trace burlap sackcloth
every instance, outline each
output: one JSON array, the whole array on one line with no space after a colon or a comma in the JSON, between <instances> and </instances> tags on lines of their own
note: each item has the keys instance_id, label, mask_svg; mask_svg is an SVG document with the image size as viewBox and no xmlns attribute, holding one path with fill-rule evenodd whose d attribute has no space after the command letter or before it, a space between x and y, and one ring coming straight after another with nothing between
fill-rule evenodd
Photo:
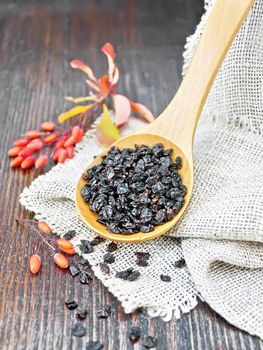
<instances>
[{"instance_id":1,"label":"burlap sackcloth","mask_svg":"<svg viewBox=\"0 0 263 350\"><path fill-rule=\"evenodd\" d=\"M117 262L110 265L111 271L110 277L103 275L97 263L102 261L108 242L96 246L94 253L85 256L92 266L95 274L121 302L127 313L141 306L147 307L150 315L159 315L169 320L174 310L176 317L180 317L180 312L187 312L197 304L197 296L201 296L220 314L231 323L238 327L263 338L263 141L262 137L263 129L263 0L258 0L247 18L226 57L208 98L197 131L194 148L195 166L195 187L193 197L187 213L176 228L169 235L141 244L119 244L119 248L114 254ZM76 230L78 236L73 240L76 246L81 238L90 239L95 235L81 221L76 211L74 202L76 181L93 156L99 153L101 148L94 135L94 131L90 131L78 146L74 158L54 167L46 175L40 176L21 195L21 205L36 213L36 219L45 219L59 236L72 229ZM202 32L212 4L209 0L206 4L206 11L194 34L187 41L185 56L185 70L189 63ZM141 278L133 283L115 278L115 272L133 266L141 272ZM134 251L148 251L151 255L148 267L138 267L135 263ZM139 121L131 120L124 131L125 133L142 126ZM187 268L175 268L173 263L182 257L186 258ZM171 283L160 281L160 273L171 275Z\"/></svg>"}]
</instances>

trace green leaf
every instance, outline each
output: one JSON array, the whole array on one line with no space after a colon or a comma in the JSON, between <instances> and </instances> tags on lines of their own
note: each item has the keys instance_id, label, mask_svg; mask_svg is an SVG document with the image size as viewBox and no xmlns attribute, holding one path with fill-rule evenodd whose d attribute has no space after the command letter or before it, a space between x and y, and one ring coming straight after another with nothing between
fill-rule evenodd
<instances>
[{"instance_id":1,"label":"green leaf","mask_svg":"<svg viewBox=\"0 0 263 350\"><path fill-rule=\"evenodd\" d=\"M109 110L105 104L103 104L103 112L100 120L99 123L96 128L96 134L99 142L104 146L108 146L118 139L119 137L119 131L115 124L113 122L110 116Z\"/></svg>"}]
</instances>

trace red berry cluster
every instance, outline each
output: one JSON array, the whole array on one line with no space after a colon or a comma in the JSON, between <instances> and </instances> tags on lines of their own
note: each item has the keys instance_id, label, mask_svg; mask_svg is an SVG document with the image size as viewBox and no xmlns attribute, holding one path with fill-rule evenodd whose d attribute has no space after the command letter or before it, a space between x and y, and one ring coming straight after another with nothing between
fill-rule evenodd
<instances>
[{"instance_id":1,"label":"red berry cluster","mask_svg":"<svg viewBox=\"0 0 263 350\"><path fill-rule=\"evenodd\" d=\"M74 146L83 139L84 131L81 126L77 125L63 132L55 131L56 127L55 123L51 121L48 121L41 124L41 131L37 130L31 130L27 131L23 138L16 140L13 148L9 149L8 156L13 158L10 164L11 168L21 167L23 169L28 169L34 166L37 169L44 167L47 163L50 156L55 162L62 163L68 158L73 158L74 154ZM49 155L43 152L44 148L53 150ZM37 158L33 156L37 154Z\"/></svg>"},{"instance_id":2,"label":"red berry cluster","mask_svg":"<svg viewBox=\"0 0 263 350\"><path fill-rule=\"evenodd\" d=\"M68 268L69 264L68 258L63 254L61 252L65 253L69 255L75 255L75 250L73 244L69 241L63 238L55 239L48 237L52 231L48 224L44 221L37 222L34 220L24 220L16 219L20 223L25 223L30 225L33 231L37 233L38 237L41 238L41 242L46 244L46 245L51 251L53 255L53 260L56 265L63 269ZM29 268L31 273L36 274L38 273L41 267L42 263L41 258L38 253L40 246L39 244L38 247L33 255L31 255L29 262ZM57 249L56 250L51 243L55 244ZM34 223L37 223L37 228L35 227ZM58 249L61 251L59 253Z\"/></svg>"}]
</instances>

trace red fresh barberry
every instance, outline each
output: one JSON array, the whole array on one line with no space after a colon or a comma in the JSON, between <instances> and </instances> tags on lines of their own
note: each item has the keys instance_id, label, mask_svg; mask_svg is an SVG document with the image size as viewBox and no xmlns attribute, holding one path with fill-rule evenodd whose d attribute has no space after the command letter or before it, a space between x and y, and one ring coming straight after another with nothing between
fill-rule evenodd
<instances>
[{"instance_id":1,"label":"red fresh barberry","mask_svg":"<svg viewBox=\"0 0 263 350\"><path fill-rule=\"evenodd\" d=\"M60 152L63 148L58 148L57 150L56 148L52 156L52 157L54 161L57 161L59 156Z\"/></svg>"},{"instance_id":2,"label":"red fresh barberry","mask_svg":"<svg viewBox=\"0 0 263 350\"><path fill-rule=\"evenodd\" d=\"M49 144L54 143L57 139L57 134L53 133L54 134L51 134L47 136L43 139L44 143Z\"/></svg>"},{"instance_id":3,"label":"red fresh barberry","mask_svg":"<svg viewBox=\"0 0 263 350\"><path fill-rule=\"evenodd\" d=\"M48 122L43 122L41 125L41 129L44 131L50 132L54 131L55 127L56 127L55 123L51 121L46 121Z\"/></svg>"},{"instance_id":4,"label":"red fresh barberry","mask_svg":"<svg viewBox=\"0 0 263 350\"><path fill-rule=\"evenodd\" d=\"M8 150L8 156L10 157L14 157L18 156L19 153L22 149L22 147L14 147Z\"/></svg>"},{"instance_id":5,"label":"red fresh barberry","mask_svg":"<svg viewBox=\"0 0 263 350\"><path fill-rule=\"evenodd\" d=\"M62 251L70 255L74 255L76 253L74 248L68 249L62 249L60 248Z\"/></svg>"},{"instance_id":6,"label":"red fresh barberry","mask_svg":"<svg viewBox=\"0 0 263 350\"><path fill-rule=\"evenodd\" d=\"M71 146L77 143L77 139L73 136L70 136L66 141L64 144L64 148L65 147Z\"/></svg>"},{"instance_id":7,"label":"red fresh barberry","mask_svg":"<svg viewBox=\"0 0 263 350\"><path fill-rule=\"evenodd\" d=\"M64 136L60 137L55 146L55 150L56 149L60 148L64 146L65 142L68 138L68 136Z\"/></svg>"},{"instance_id":8,"label":"red fresh barberry","mask_svg":"<svg viewBox=\"0 0 263 350\"><path fill-rule=\"evenodd\" d=\"M48 160L48 156L45 154L41 154L43 155L40 155L36 161L35 166L36 169L39 169L46 165L46 164Z\"/></svg>"},{"instance_id":9,"label":"red fresh barberry","mask_svg":"<svg viewBox=\"0 0 263 350\"><path fill-rule=\"evenodd\" d=\"M34 164L35 163L35 159L32 157L28 157L26 158L25 158L21 164L21 168L23 169L27 169L31 168Z\"/></svg>"},{"instance_id":10,"label":"red fresh barberry","mask_svg":"<svg viewBox=\"0 0 263 350\"><path fill-rule=\"evenodd\" d=\"M61 149L59 153L57 161L59 162L57 163L64 163L64 162L67 158L68 157L66 149Z\"/></svg>"},{"instance_id":11,"label":"red fresh barberry","mask_svg":"<svg viewBox=\"0 0 263 350\"><path fill-rule=\"evenodd\" d=\"M41 132L38 130L30 130L26 132L25 136L31 139L37 138L41 136Z\"/></svg>"},{"instance_id":12,"label":"red fresh barberry","mask_svg":"<svg viewBox=\"0 0 263 350\"><path fill-rule=\"evenodd\" d=\"M76 142L79 142L82 138L84 134L84 132L82 128L78 126L75 126L72 128L71 135L72 136L76 139Z\"/></svg>"},{"instance_id":13,"label":"red fresh barberry","mask_svg":"<svg viewBox=\"0 0 263 350\"><path fill-rule=\"evenodd\" d=\"M35 138L30 141L31 144L35 142L43 142L41 138Z\"/></svg>"},{"instance_id":14,"label":"red fresh barberry","mask_svg":"<svg viewBox=\"0 0 263 350\"><path fill-rule=\"evenodd\" d=\"M11 161L10 166L11 168L15 168L20 166L24 160L24 158L20 156L19 156L15 158Z\"/></svg>"},{"instance_id":15,"label":"red fresh barberry","mask_svg":"<svg viewBox=\"0 0 263 350\"><path fill-rule=\"evenodd\" d=\"M23 147L27 145L29 141L29 139L27 138L22 138L17 140L13 143L15 147L16 146L20 146L20 147L22 146Z\"/></svg>"},{"instance_id":16,"label":"red fresh barberry","mask_svg":"<svg viewBox=\"0 0 263 350\"><path fill-rule=\"evenodd\" d=\"M26 147L24 148L20 151L18 155L24 158L26 158L32 155L33 151L29 148Z\"/></svg>"},{"instance_id":17,"label":"red fresh barberry","mask_svg":"<svg viewBox=\"0 0 263 350\"><path fill-rule=\"evenodd\" d=\"M41 259L39 255L38 255L35 254L30 257L29 266L31 273L36 274L38 273L41 267Z\"/></svg>"},{"instance_id":18,"label":"red fresh barberry","mask_svg":"<svg viewBox=\"0 0 263 350\"><path fill-rule=\"evenodd\" d=\"M58 247L62 250L64 249L68 250L73 248L73 244L69 241L65 239L61 238L57 240L57 243Z\"/></svg>"},{"instance_id":19,"label":"red fresh barberry","mask_svg":"<svg viewBox=\"0 0 263 350\"><path fill-rule=\"evenodd\" d=\"M59 266L60 268L65 269L69 266L69 264L68 260L64 255L60 253L56 253L54 256L54 260L55 264Z\"/></svg>"},{"instance_id":20,"label":"red fresh barberry","mask_svg":"<svg viewBox=\"0 0 263 350\"><path fill-rule=\"evenodd\" d=\"M42 232L46 234L49 234L51 231L51 229L48 224L44 221L39 221L38 224L38 229Z\"/></svg>"},{"instance_id":21,"label":"red fresh barberry","mask_svg":"<svg viewBox=\"0 0 263 350\"><path fill-rule=\"evenodd\" d=\"M70 146L66 147L66 149L68 158L73 158L74 154L74 147L73 146Z\"/></svg>"},{"instance_id":22,"label":"red fresh barberry","mask_svg":"<svg viewBox=\"0 0 263 350\"><path fill-rule=\"evenodd\" d=\"M43 147L43 143L42 141L38 141L32 140L27 146L27 148L31 150L33 152L41 150Z\"/></svg>"}]
</instances>

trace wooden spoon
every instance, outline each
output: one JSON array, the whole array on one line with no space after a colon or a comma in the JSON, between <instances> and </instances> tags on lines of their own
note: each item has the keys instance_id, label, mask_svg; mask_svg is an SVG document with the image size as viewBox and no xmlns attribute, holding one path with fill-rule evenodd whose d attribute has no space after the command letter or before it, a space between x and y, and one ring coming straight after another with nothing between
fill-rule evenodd
<instances>
[{"instance_id":1,"label":"wooden spoon","mask_svg":"<svg viewBox=\"0 0 263 350\"><path fill-rule=\"evenodd\" d=\"M173 157L181 156L183 161L183 166L180 172L184 184L188 190L183 207L173 220L155 227L154 231L147 233L138 233L126 235L109 233L104 225L97 222L98 215L91 211L88 204L84 202L80 194L80 190L85 184L84 180L80 178L77 184L76 195L76 206L84 222L94 231L105 238L113 241L124 242L139 242L152 239L163 234L172 228L180 219L188 205L192 194L194 177L193 156L192 146L196 127L201 112L208 94L221 64L235 36L254 2L254 0L217 0L212 10L198 46L191 63L183 80L175 96L163 113L153 122L141 130L118 140L113 144L121 149L128 147L133 148L135 144L144 144L150 146L156 143L162 143L165 148L173 148ZM94 161L92 161L87 168L89 168L100 163L102 159L102 156L106 155L111 147L107 147Z\"/></svg>"}]
</instances>

